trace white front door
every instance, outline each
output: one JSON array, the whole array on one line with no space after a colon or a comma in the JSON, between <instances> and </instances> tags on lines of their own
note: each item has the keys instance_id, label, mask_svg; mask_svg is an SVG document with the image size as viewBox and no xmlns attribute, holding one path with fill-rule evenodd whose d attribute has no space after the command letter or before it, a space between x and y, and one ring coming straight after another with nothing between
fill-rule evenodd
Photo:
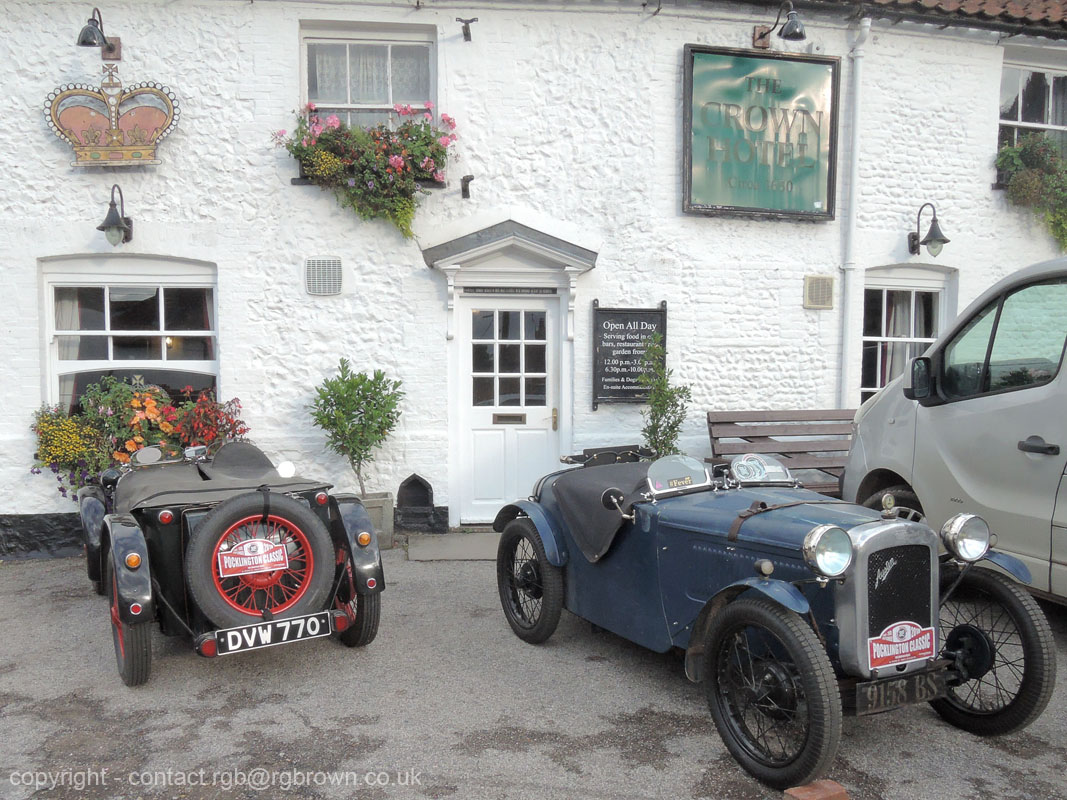
<instances>
[{"instance_id":1,"label":"white front door","mask_svg":"<svg viewBox=\"0 0 1067 800\"><path fill-rule=\"evenodd\" d=\"M470 523L491 521L504 504L529 496L536 479L559 466L560 309L558 296L515 298L478 295L464 297L457 303L455 321L459 349L460 521Z\"/></svg>"}]
</instances>

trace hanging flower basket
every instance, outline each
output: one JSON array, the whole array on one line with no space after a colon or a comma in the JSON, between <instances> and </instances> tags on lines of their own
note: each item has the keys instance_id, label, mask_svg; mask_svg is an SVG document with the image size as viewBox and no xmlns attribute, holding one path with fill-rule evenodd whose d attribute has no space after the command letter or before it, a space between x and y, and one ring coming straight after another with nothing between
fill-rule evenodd
<instances>
[{"instance_id":1,"label":"hanging flower basket","mask_svg":"<svg viewBox=\"0 0 1067 800\"><path fill-rule=\"evenodd\" d=\"M341 205L351 208L363 219L386 218L408 239L413 235L411 228L419 195L428 193L423 184L443 183L449 147L457 140L455 119L441 113L439 123L435 122L432 103L427 102L423 110L399 104L393 108L402 120L394 130L383 124L371 128L350 127L333 115L322 118L316 114L315 104L308 104L298 119L296 128L290 135L282 129L273 134L274 141L300 162L302 173L311 183L333 191Z\"/></svg>"}]
</instances>

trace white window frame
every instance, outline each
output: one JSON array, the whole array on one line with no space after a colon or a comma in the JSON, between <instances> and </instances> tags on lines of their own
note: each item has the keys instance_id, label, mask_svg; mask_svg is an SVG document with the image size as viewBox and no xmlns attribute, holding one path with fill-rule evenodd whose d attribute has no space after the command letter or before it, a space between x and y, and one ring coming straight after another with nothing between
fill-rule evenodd
<instances>
[{"instance_id":1,"label":"white window frame","mask_svg":"<svg viewBox=\"0 0 1067 800\"><path fill-rule=\"evenodd\" d=\"M44 325L43 356L46 402L53 405L60 402L60 376L79 372L148 369L165 369L213 376L220 396L220 353L218 289L215 266L202 262L187 262L176 260L89 256L81 259L42 260L40 301ZM78 335L77 331L56 328L54 289L63 287L166 288L204 288L212 291L212 317L215 327L207 334L215 338L214 361L167 360L164 348L160 360L81 360L61 359L59 355L59 336ZM165 335L161 318L159 336Z\"/></svg>"},{"instance_id":2,"label":"white window frame","mask_svg":"<svg viewBox=\"0 0 1067 800\"><path fill-rule=\"evenodd\" d=\"M390 46L395 45L427 45L429 52L429 99L437 108L438 102L437 38L435 27L423 25L391 25L371 23L355 23L312 21L301 21L300 36L300 71L302 104L309 102L308 89L308 44L369 44ZM348 111L380 111L389 114L391 123L396 121L397 117L393 111L392 78L390 73L389 88L389 98L386 104L379 105L371 104L335 103L323 104L324 108Z\"/></svg>"},{"instance_id":3,"label":"white window frame","mask_svg":"<svg viewBox=\"0 0 1067 800\"><path fill-rule=\"evenodd\" d=\"M914 326L915 292L932 292L937 294L937 312L938 328L934 332L934 338L869 336L863 335L863 320L860 321L861 346L860 393L861 401L864 394L878 392L883 386L871 387L862 384L862 360L863 348L870 343L881 343L930 344L950 324L956 313L957 295L956 271L951 268L909 265L870 268L866 271L863 289L865 298L867 290L894 291L911 291L911 319ZM878 330L885 330L885 306L883 302L883 318Z\"/></svg>"},{"instance_id":4,"label":"white window frame","mask_svg":"<svg viewBox=\"0 0 1067 800\"><path fill-rule=\"evenodd\" d=\"M1053 77L1067 78L1067 58L1060 54L1023 46L1007 46L1005 50L1001 73L1001 82L1005 69L1016 69L1031 72L1041 72ZM1035 123L1018 120L1007 120L1000 118L998 99L998 142L1000 132L1004 127L1028 131L1041 132L1048 131L1062 133L1067 139L1067 125L1057 125L1049 123ZM1023 86L1023 76L1021 73L1017 97L1021 98ZM1051 108L1050 96L1045 108ZM1022 112L1021 101L1018 115ZM1050 81L1048 91L1052 91Z\"/></svg>"}]
</instances>

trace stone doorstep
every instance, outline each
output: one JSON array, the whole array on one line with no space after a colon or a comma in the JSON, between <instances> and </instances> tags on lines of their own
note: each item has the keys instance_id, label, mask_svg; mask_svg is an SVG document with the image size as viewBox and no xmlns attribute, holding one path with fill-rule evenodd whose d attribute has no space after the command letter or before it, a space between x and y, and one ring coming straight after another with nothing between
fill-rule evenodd
<instances>
[{"instance_id":1,"label":"stone doorstep","mask_svg":"<svg viewBox=\"0 0 1067 800\"><path fill-rule=\"evenodd\" d=\"M805 785L791 788L784 792L785 796L798 800L850 800L844 787L832 780L823 779Z\"/></svg>"},{"instance_id":2,"label":"stone doorstep","mask_svg":"<svg viewBox=\"0 0 1067 800\"><path fill-rule=\"evenodd\" d=\"M468 560L495 560L500 534L493 532L487 525L484 530L466 530L459 532L444 534L408 534L407 556L409 561Z\"/></svg>"}]
</instances>

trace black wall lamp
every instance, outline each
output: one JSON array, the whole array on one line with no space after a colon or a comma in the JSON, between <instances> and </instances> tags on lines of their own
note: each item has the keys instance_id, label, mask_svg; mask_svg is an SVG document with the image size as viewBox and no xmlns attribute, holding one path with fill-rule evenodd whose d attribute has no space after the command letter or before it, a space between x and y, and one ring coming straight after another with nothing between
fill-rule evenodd
<instances>
[{"instance_id":1,"label":"black wall lamp","mask_svg":"<svg viewBox=\"0 0 1067 800\"><path fill-rule=\"evenodd\" d=\"M103 60L121 60L121 43L118 37L113 37L109 40L104 33L101 13L98 8L94 7L91 16L79 34L77 41L77 46L101 48L101 56Z\"/></svg>"},{"instance_id":2,"label":"black wall lamp","mask_svg":"<svg viewBox=\"0 0 1067 800\"><path fill-rule=\"evenodd\" d=\"M926 246L930 256L935 257L942 251L943 245L950 241L942 232L939 226L935 206L928 202L921 205L917 216L915 230L908 233L908 250L911 255L919 255L921 246ZM920 240L920 223L922 212L928 205L931 209L933 214L931 224L925 237Z\"/></svg>"},{"instance_id":3,"label":"black wall lamp","mask_svg":"<svg viewBox=\"0 0 1067 800\"><path fill-rule=\"evenodd\" d=\"M466 19L462 18L456 18L456 21L462 24L462 32L464 41L470 42L472 39L470 25L478 21L478 18L470 18Z\"/></svg>"},{"instance_id":4,"label":"black wall lamp","mask_svg":"<svg viewBox=\"0 0 1067 800\"><path fill-rule=\"evenodd\" d=\"M114 247L122 243L129 243L132 239L132 218L125 216L124 201L122 191L118 184L113 184L111 192L111 198L108 211L104 220L96 229L104 232L108 242ZM115 196L117 190L119 195L120 212L116 205Z\"/></svg>"},{"instance_id":5,"label":"black wall lamp","mask_svg":"<svg viewBox=\"0 0 1067 800\"><path fill-rule=\"evenodd\" d=\"M786 0L780 5L774 25L770 27L762 26L756 26L753 33L753 46L766 49L770 46L769 35L778 28L784 10L786 13L786 20L778 32L778 37L790 41L801 41L806 39L805 27L798 17L798 12L794 10L792 2Z\"/></svg>"}]
</instances>

